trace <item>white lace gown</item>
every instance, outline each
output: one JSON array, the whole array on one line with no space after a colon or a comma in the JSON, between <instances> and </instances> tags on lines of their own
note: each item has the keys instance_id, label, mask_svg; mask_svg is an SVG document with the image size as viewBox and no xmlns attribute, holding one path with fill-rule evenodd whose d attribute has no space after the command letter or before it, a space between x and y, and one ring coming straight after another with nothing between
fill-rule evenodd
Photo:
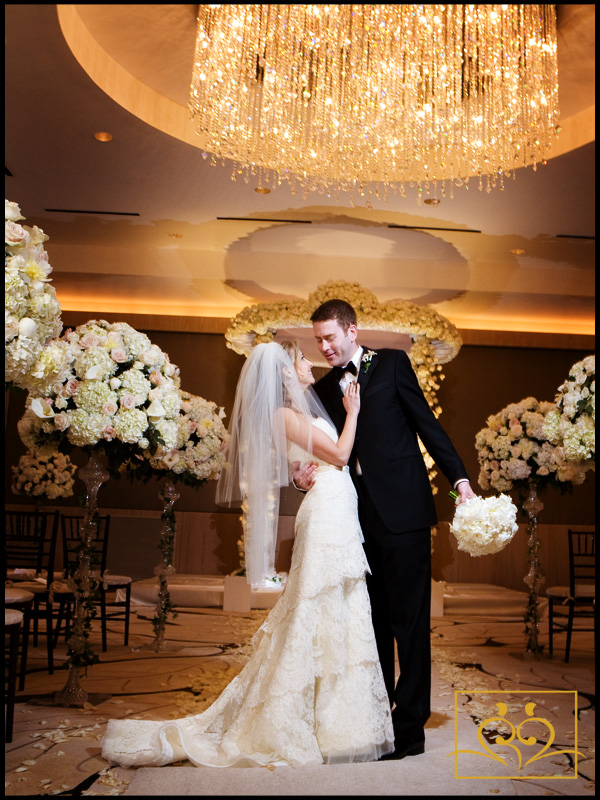
<instances>
[{"instance_id":1,"label":"white lace gown","mask_svg":"<svg viewBox=\"0 0 600 800\"><path fill-rule=\"evenodd\" d=\"M170 721L110 720L102 744L102 755L108 762L125 766L156 766L187 759L196 765L213 767L339 763L375 760L394 749L394 739L389 704L376 649L365 577L368 566L362 546L355 489L348 471L320 462L314 487L306 494L297 514L292 562L285 589L253 640L254 649L251 659L211 706L200 714ZM294 444L289 451L290 461L305 461L308 455ZM314 422L336 440L337 432L321 419Z\"/></svg>"}]
</instances>

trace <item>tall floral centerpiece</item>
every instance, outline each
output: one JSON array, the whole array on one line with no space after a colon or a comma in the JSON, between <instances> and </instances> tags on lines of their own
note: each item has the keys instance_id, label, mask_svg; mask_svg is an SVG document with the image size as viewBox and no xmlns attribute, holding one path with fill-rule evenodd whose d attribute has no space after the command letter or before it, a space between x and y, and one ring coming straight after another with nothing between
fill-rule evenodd
<instances>
[{"instance_id":1,"label":"tall floral centerpiece","mask_svg":"<svg viewBox=\"0 0 600 800\"><path fill-rule=\"evenodd\" d=\"M67 452L78 446L89 454L89 463L78 472L86 487L85 515L81 529L82 541L79 564L70 586L76 597L75 619L68 651L69 678L64 691L57 696L58 702L69 704L85 702L87 695L78 683L80 671L98 661L89 644L91 597L96 587L90 567L93 551L92 542L98 490L111 474L117 475L135 456L158 452L159 448L171 449L175 446L180 405L179 370L149 338L125 323L111 323L101 320L92 320L64 334L61 341L69 354L69 369L61 382L55 381L48 392L30 391L24 415L17 425L21 439L29 449L57 450ZM108 471L101 462L105 456L108 462Z\"/></svg>"},{"instance_id":2,"label":"tall floral centerpiece","mask_svg":"<svg viewBox=\"0 0 600 800\"><path fill-rule=\"evenodd\" d=\"M223 421L226 413L213 402L180 390L181 406L177 420L176 443L171 450L164 449L153 455L147 450L145 458L135 458L133 469L136 477L148 480L153 474L165 479L159 493L163 505L161 537L159 546L162 558L155 570L159 583L158 598L153 624L155 640L147 646L155 652L169 650L169 645L165 639L165 627L169 612L175 614L168 587L169 576L175 572L173 562L176 526L176 518L172 507L180 496L175 485L179 483L198 489L208 481L218 479L225 461L224 449L228 436Z\"/></svg>"},{"instance_id":3,"label":"tall floral centerpiece","mask_svg":"<svg viewBox=\"0 0 600 800\"><path fill-rule=\"evenodd\" d=\"M54 289L50 284L51 267L43 244L49 237L37 226L30 227L20 223L25 219L16 203L5 200L5 383L22 389L45 388L53 381L61 380L68 363L68 355L64 346L49 346L50 342L60 335L62 329L61 308Z\"/></svg>"},{"instance_id":4,"label":"tall floral centerpiece","mask_svg":"<svg viewBox=\"0 0 600 800\"><path fill-rule=\"evenodd\" d=\"M494 490L498 493L516 491L519 506L528 519L528 543L529 571L524 580L529 589L529 598L525 614L526 654L538 657L543 653L539 641L538 591L544 577L539 560L540 543L537 531L537 517L544 506L538 494L548 485L566 489L572 484L582 484L589 466L584 462L567 460L563 448L548 441L546 431L548 417L559 411L556 404L529 397L518 403L511 404L487 419L486 426L477 433L475 442L480 466L478 481L483 490Z\"/></svg>"},{"instance_id":5,"label":"tall floral centerpiece","mask_svg":"<svg viewBox=\"0 0 600 800\"><path fill-rule=\"evenodd\" d=\"M582 461L589 464L591 469L595 469L595 356L591 355L573 365L566 380L559 386L555 401L558 409L547 416L545 430L548 440L563 447L565 459L572 461Z\"/></svg>"},{"instance_id":6,"label":"tall floral centerpiece","mask_svg":"<svg viewBox=\"0 0 600 800\"><path fill-rule=\"evenodd\" d=\"M44 497L53 500L72 496L75 477L77 468L68 455L58 452L45 455L34 452L28 452L20 457L16 466L12 466L12 476L11 490L14 494L32 497L39 501Z\"/></svg>"}]
</instances>

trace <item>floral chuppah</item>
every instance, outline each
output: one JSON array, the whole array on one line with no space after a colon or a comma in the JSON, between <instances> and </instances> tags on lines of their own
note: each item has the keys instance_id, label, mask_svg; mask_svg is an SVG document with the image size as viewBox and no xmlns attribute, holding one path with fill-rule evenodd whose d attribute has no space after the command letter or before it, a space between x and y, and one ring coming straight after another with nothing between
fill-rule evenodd
<instances>
[{"instance_id":1,"label":"floral chuppah","mask_svg":"<svg viewBox=\"0 0 600 800\"><path fill-rule=\"evenodd\" d=\"M586 473L592 466L591 461L573 461L566 457L564 448L549 441L547 436L549 421L560 413L557 404L528 397L517 403L511 404L487 419L487 426L477 433L475 444L480 465L479 484L483 489L500 492L517 491L519 506L528 518L528 539L529 571L524 580L529 589L529 598L525 615L526 655L541 656L542 648L538 642L538 591L544 577L539 560L540 542L537 533L537 516L544 507L537 494L548 485L566 490L585 481Z\"/></svg>"}]
</instances>

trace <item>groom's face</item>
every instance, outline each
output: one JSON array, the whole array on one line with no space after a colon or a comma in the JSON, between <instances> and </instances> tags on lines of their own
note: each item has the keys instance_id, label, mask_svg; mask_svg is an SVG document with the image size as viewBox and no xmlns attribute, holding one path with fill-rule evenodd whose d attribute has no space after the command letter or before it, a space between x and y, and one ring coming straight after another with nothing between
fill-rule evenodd
<instances>
[{"instance_id":1,"label":"groom's face","mask_svg":"<svg viewBox=\"0 0 600 800\"><path fill-rule=\"evenodd\" d=\"M350 325L346 332L336 319L313 323L313 331L320 351L327 361L330 367L339 366L344 366L349 362L356 351L356 340L358 331L355 325Z\"/></svg>"}]
</instances>

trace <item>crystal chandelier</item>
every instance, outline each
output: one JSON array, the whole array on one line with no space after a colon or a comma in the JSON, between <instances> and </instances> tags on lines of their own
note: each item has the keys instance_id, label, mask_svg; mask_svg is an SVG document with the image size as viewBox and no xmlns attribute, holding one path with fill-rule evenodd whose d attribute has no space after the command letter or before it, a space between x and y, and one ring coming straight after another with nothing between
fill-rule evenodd
<instances>
[{"instance_id":1,"label":"crystal chandelier","mask_svg":"<svg viewBox=\"0 0 600 800\"><path fill-rule=\"evenodd\" d=\"M235 163L232 178L257 176L258 189L288 181L294 194L300 187L306 196L315 189L339 200L339 194L387 196L389 188L405 197L406 185L417 188L419 197L433 189L443 195L478 175L479 188L501 188L517 167L543 162L558 129L556 13L554 5L200 5L189 109L213 159L232 159Z\"/></svg>"}]
</instances>

